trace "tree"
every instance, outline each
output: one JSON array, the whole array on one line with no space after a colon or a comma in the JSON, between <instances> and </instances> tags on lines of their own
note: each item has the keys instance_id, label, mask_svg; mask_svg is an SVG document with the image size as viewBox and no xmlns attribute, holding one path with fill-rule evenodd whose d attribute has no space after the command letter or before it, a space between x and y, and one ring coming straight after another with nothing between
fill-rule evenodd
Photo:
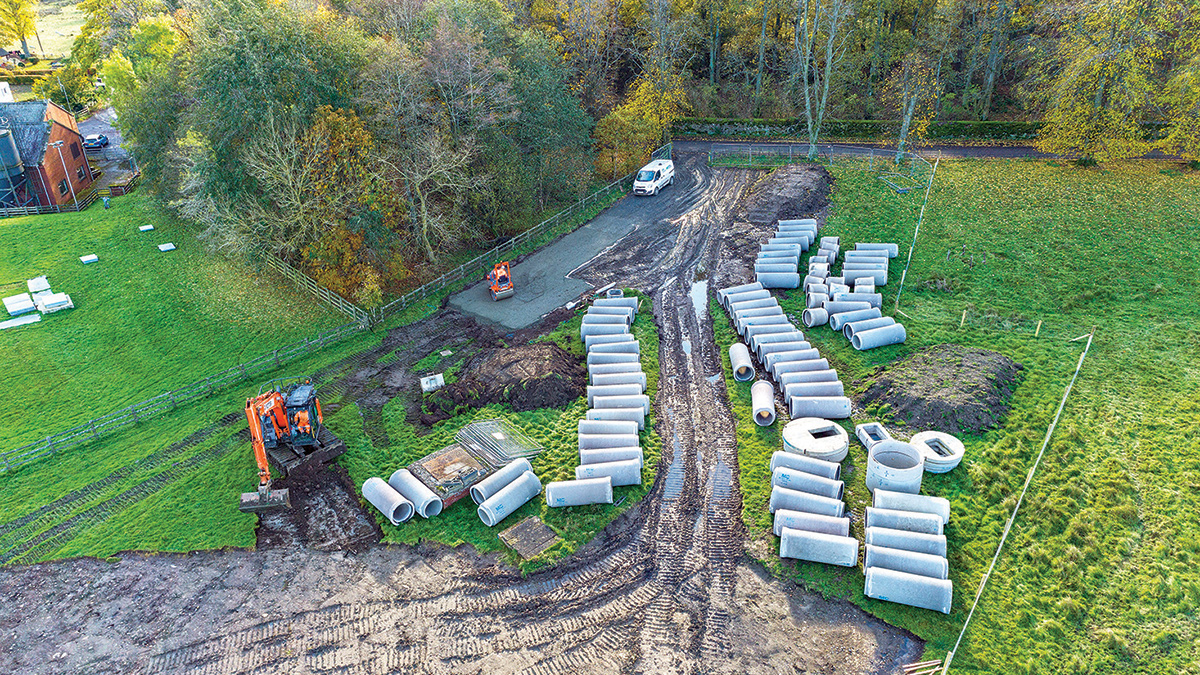
<instances>
[{"instance_id":1,"label":"tree","mask_svg":"<svg viewBox=\"0 0 1200 675\"><path fill-rule=\"evenodd\" d=\"M79 35L74 42L71 53L72 60L80 62L85 67L102 60L115 48L122 46L132 30L143 18L164 13L168 8L162 0L81 0L77 5L86 18Z\"/></svg>"},{"instance_id":2,"label":"tree","mask_svg":"<svg viewBox=\"0 0 1200 675\"><path fill-rule=\"evenodd\" d=\"M473 139L465 138L454 144L449 143L438 131L432 130L416 141L411 151L398 162L398 169L411 193L411 200L414 205L414 228L419 244L427 259L432 262L438 260L437 249L457 242L465 231L460 216L462 204L468 193L483 186L486 178L470 175L468 169L472 160Z\"/></svg>"},{"instance_id":3,"label":"tree","mask_svg":"<svg viewBox=\"0 0 1200 675\"><path fill-rule=\"evenodd\" d=\"M907 55L895 69L885 88L884 98L900 118L900 127L898 131L896 161L900 161L907 148L910 134L923 137L936 108L937 92L937 79L936 66L928 55L921 51L914 50Z\"/></svg>"},{"instance_id":4,"label":"tree","mask_svg":"<svg viewBox=\"0 0 1200 675\"><path fill-rule=\"evenodd\" d=\"M33 0L0 0L0 33L12 39L16 39L20 41L24 57L29 59L30 55L27 40L28 36L36 32L35 21L35 12Z\"/></svg>"},{"instance_id":5,"label":"tree","mask_svg":"<svg viewBox=\"0 0 1200 675\"><path fill-rule=\"evenodd\" d=\"M50 100L77 115L89 110L97 100L94 83L84 68L72 61L65 67L35 81L32 88L36 97Z\"/></svg>"},{"instance_id":6,"label":"tree","mask_svg":"<svg viewBox=\"0 0 1200 675\"><path fill-rule=\"evenodd\" d=\"M984 81L978 104L978 115L980 120L986 120L991 111L992 102L996 81L1009 41L1009 29L1012 18L1015 0L999 0L994 11L991 16L990 27L991 33L988 45L988 51L984 69Z\"/></svg>"},{"instance_id":7,"label":"tree","mask_svg":"<svg viewBox=\"0 0 1200 675\"><path fill-rule=\"evenodd\" d=\"M802 96L810 148L810 158L815 156L817 143L829 100L831 84L836 75L836 69L845 56L848 43L848 34L846 24L852 13L852 7L847 0L799 0L793 43L793 76Z\"/></svg>"},{"instance_id":8,"label":"tree","mask_svg":"<svg viewBox=\"0 0 1200 675\"><path fill-rule=\"evenodd\" d=\"M454 137L474 134L484 129L511 121L517 117L516 99L513 95L507 65L488 51L480 35L461 27L444 14L424 48L423 71L440 103Z\"/></svg>"}]
</instances>

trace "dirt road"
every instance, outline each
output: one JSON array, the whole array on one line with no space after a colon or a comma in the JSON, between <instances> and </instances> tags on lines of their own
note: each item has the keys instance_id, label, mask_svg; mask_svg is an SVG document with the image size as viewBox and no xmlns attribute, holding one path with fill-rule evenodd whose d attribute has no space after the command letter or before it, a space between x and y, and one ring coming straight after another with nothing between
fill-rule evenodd
<instances>
[{"instance_id":1,"label":"dirt road","mask_svg":"<svg viewBox=\"0 0 1200 675\"><path fill-rule=\"evenodd\" d=\"M218 551L179 556L126 556L118 562L76 560L0 570L0 671L30 673L394 673L886 673L920 655L920 642L844 603L826 601L766 575L745 557L734 428L707 313L701 277L716 270L721 281L739 274L738 251L723 251L730 230L747 227L732 218L756 173L707 169L700 154L675 158L697 197L674 215L639 228L613 250L578 270L577 277L598 287L612 281L647 291L660 332L660 388L655 405L665 446L656 484L648 497L607 528L600 537L555 568L526 578L468 549L368 546L362 553L326 552L287 543L257 551ZM409 330L428 336L462 322L459 316L438 315Z\"/></svg>"}]
</instances>

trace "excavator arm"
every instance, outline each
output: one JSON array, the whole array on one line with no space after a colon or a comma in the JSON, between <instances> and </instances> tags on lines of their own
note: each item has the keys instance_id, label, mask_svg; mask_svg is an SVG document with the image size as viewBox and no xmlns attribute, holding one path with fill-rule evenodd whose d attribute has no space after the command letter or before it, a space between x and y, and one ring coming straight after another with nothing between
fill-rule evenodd
<instances>
[{"instance_id":1,"label":"excavator arm","mask_svg":"<svg viewBox=\"0 0 1200 675\"><path fill-rule=\"evenodd\" d=\"M256 492L242 493L239 509L245 512L256 512L281 507L290 507L290 495L288 489L271 490L272 481L263 432L264 424L268 423L277 426L273 409L265 412L262 405L264 396L251 399L247 399L245 411L247 417L253 451L258 468L259 484Z\"/></svg>"}]
</instances>

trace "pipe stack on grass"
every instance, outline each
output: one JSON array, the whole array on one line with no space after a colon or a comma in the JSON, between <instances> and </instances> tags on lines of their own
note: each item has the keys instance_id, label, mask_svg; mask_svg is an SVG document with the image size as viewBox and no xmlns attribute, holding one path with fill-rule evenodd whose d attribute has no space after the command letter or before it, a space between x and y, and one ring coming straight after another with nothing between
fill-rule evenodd
<instances>
[{"instance_id":1,"label":"pipe stack on grass","mask_svg":"<svg viewBox=\"0 0 1200 675\"><path fill-rule=\"evenodd\" d=\"M815 240L818 226L814 219L779 221L773 236L761 246L755 266L756 279L762 288L780 288L793 289L801 286L801 278L798 271L800 257L803 252L807 251Z\"/></svg>"},{"instance_id":2,"label":"pipe stack on grass","mask_svg":"<svg viewBox=\"0 0 1200 675\"><path fill-rule=\"evenodd\" d=\"M953 593L952 583L948 578L948 563L944 527L949 523L950 507L948 499L875 489L873 506L866 510L866 552L864 562L866 573L864 592L868 597L938 611L948 615L951 609Z\"/></svg>"},{"instance_id":3,"label":"pipe stack on grass","mask_svg":"<svg viewBox=\"0 0 1200 675\"><path fill-rule=\"evenodd\" d=\"M824 268L825 257L813 257L820 262L810 262L810 275L805 281L807 300L803 318L806 327L826 325L844 335L857 350L865 350L904 342L907 338L906 329L892 318L882 316L883 295L876 290L887 283L889 260L899 252L895 244L858 243L854 250L845 251L841 277L830 276ZM823 238L822 246L835 246L834 242Z\"/></svg>"},{"instance_id":4,"label":"pipe stack on grass","mask_svg":"<svg viewBox=\"0 0 1200 675\"><path fill-rule=\"evenodd\" d=\"M845 506L842 500L845 485L840 479L840 464L833 462L787 452L775 452L771 458L772 480L772 491L769 508L774 515L774 532L780 539L779 557L852 567L858 563L858 540L849 536L849 519L845 514Z\"/></svg>"}]
</instances>

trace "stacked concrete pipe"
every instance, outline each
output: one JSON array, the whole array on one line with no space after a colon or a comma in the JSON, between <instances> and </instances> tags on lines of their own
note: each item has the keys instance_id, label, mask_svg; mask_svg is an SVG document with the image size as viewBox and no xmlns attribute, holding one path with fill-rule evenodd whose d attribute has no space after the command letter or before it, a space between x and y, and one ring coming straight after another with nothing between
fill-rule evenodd
<instances>
[{"instance_id":1,"label":"stacked concrete pipe","mask_svg":"<svg viewBox=\"0 0 1200 675\"><path fill-rule=\"evenodd\" d=\"M755 267L756 280L764 289L777 288L790 289L799 288L801 284L801 277L798 270L800 255L809 249L816 237L817 225L814 221L781 221L777 224L775 233L760 248Z\"/></svg>"},{"instance_id":2,"label":"stacked concrete pipe","mask_svg":"<svg viewBox=\"0 0 1200 675\"><path fill-rule=\"evenodd\" d=\"M874 506L867 509L865 570L866 574L864 593L869 597L933 610L948 614L952 605L953 587L948 577L947 541L942 529L949 522L950 506L948 501L941 498L876 489L874 493Z\"/></svg>"},{"instance_id":3,"label":"stacked concrete pipe","mask_svg":"<svg viewBox=\"0 0 1200 675\"><path fill-rule=\"evenodd\" d=\"M845 504L841 501L844 494L844 483L840 480L841 468L837 462L792 452L785 440L785 451L773 453L770 465L772 472L772 491L768 508L774 515L774 532L780 539L779 557L852 567L858 563L858 541L849 535L849 519L845 514Z\"/></svg>"},{"instance_id":4,"label":"stacked concrete pipe","mask_svg":"<svg viewBox=\"0 0 1200 675\"><path fill-rule=\"evenodd\" d=\"M430 518L440 514L443 508L443 502L433 491L411 473L408 469L403 468L394 472L387 481L390 486L406 499L413 504L415 512L423 518Z\"/></svg>"}]
</instances>

